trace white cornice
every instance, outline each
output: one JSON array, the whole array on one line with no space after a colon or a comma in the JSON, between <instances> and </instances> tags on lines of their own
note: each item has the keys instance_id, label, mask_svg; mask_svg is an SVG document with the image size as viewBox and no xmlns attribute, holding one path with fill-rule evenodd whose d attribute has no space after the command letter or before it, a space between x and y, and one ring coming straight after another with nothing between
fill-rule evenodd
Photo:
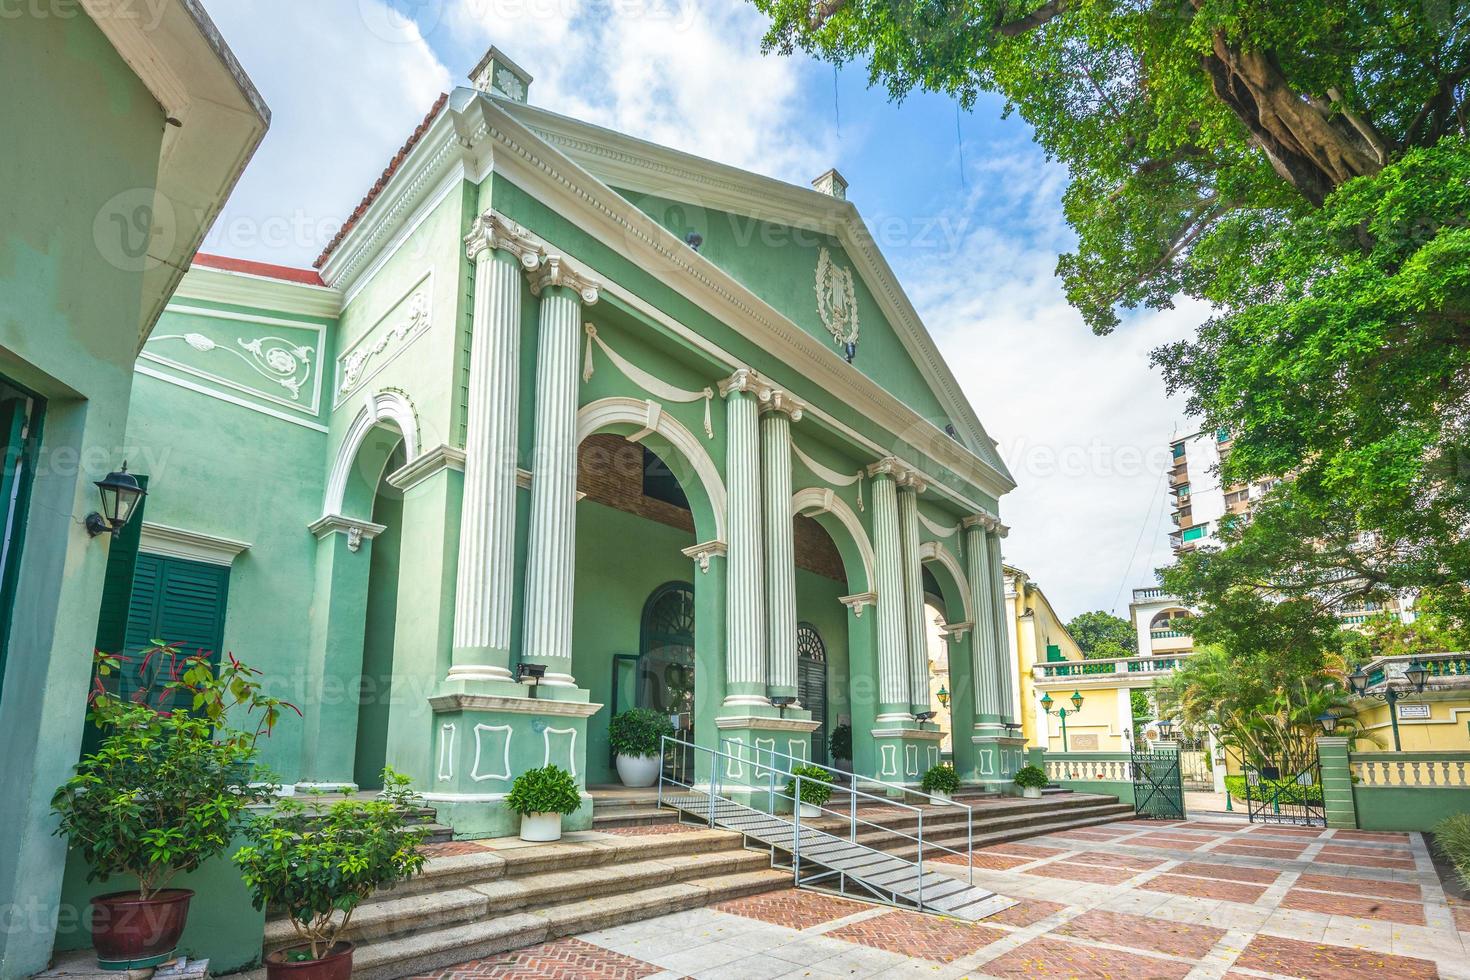
<instances>
[{"instance_id":1,"label":"white cornice","mask_svg":"<svg viewBox=\"0 0 1470 980\"><path fill-rule=\"evenodd\" d=\"M341 294L330 288L197 265L193 265L185 274L174 294L175 298L184 298L264 309L305 316L333 319L339 315L341 308Z\"/></svg>"},{"instance_id":2,"label":"white cornice","mask_svg":"<svg viewBox=\"0 0 1470 980\"><path fill-rule=\"evenodd\" d=\"M857 263L864 281L931 387L938 393L957 425L967 428L983 459L1010 477L991 440L854 205L847 200L741 170L525 104L507 104L506 111L608 185L831 235Z\"/></svg>"},{"instance_id":3,"label":"white cornice","mask_svg":"<svg viewBox=\"0 0 1470 980\"><path fill-rule=\"evenodd\" d=\"M405 492L422 483L443 470L450 469L463 472L466 459L465 452L461 449L442 444L423 453L386 477L387 483L400 491Z\"/></svg>"},{"instance_id":4,"label":"white cornice","mask_svg":"<svg viewBox=\"0 0 1470 980\"><path fill-rule=\"evenodd\" d=\"M142 525L139 550L145 553L196 561L228 567L239 554L251 548L250 543L216 536L177 527L145 521Z\"/></svg>"},{"instance_id":5,"label":"white cornice","mask_svg":"<svg viewBox=\"0 0 1470 980\"><path fill-rule=\"evenodd\" d=\"M599 703L566 701L538 698L454 693L428 698L432 711L439 712L464 710L469 711L500 712L565 717L590 717L604 706Z\"/></svg>"}]
</instances>

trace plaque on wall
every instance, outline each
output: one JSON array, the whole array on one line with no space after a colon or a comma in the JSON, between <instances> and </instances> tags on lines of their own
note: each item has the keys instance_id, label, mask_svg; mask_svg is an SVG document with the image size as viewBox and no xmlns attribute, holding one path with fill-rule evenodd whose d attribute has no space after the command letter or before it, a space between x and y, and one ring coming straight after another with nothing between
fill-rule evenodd
<instances>
[{"instance_id":1,"label":"plaque on wall","mask_svg":"<svg viewBox=\"0 0 1470 980\"><path fill-rule=\"evenodd\" d=\"M1076 751L1097 751L1099 746L1099 736L1096 734L1080 734L1071 736L1070 743L1071 748Z\"/></svg>"},{"instance_id":2,"label":"plaque on wall","mask_svg":"<svg viewBox=\"0 0 1470 980\"><path fill-rule=\"evenodd\" d=\"M1402 703L1397 705L1398 717L1402 720L1416 720L1429 719L1431 715L1430 705L1426 703Z\"/></svg>"}]
</instances>

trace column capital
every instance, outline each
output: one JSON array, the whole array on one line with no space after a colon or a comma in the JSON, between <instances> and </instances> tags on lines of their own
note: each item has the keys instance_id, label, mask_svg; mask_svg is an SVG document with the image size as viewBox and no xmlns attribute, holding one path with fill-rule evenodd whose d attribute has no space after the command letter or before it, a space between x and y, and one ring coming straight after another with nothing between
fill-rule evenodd
<instances>
[{"instance_id":1,"label":"column capital","mask_svg":"<svg viewBox=\"0 0 1470 980\"><path fill-rule=\"evenodd\" d=\"M725 558L729 550L726 542L718 540L709 540L681 550L684 555L695 561L701 572L708 573L712 558Z\"/></svg>"},{"instance_id":2,"label":"column capital","mask_svg":"<svg viewBox=\"0 0 1470 980\"><path fill-rule=\"evenodd\" d=\"M863 611L867 606L876 605L878 597L876 592L871 591L839 597L839 602L852 611L856 618L861 618Z\"/></svg>"},{"instance_id":3,"label":"column capital","mask_svg":"<svg viewBox=\"0 0 1470 980\"><path fill-rule=\"evenodd\" d=\"M528 230L493 210L488 210L475 218L469 233L464 239L467 257L473 261L496 250L502 250L515 257L522 267L529 272L537 269L545 257L544 249L532 238Z\"/></svg>"},{"instance_id":4,"label":"column capital","mask_svg":"<svg viewBox=\"0 0 1470 980\"><path fill-rule=\"evenodd\" d=\"M593 305L599 300L601 283L582 272L570 266L561 255L546 255L530 277L531 292L538 297L545 288L556 286L567 288L578 294L584 305Z\"/></svg>"},{"instance_id":5,"label":"column capital","mask_svg":"<svg viewBox=\"0 0 1470 980\"><path fill-rule=\"evenodd\" d=\"M718 383L718 389L722 397L727 397L733 392L738 392L756 395L758 400L763 402L769 400L774 389L770 382L753 369L746 367L736 369L731 375Z\"/></svg>"},{"instance_id":6,"label":"column capital","mask_svg":"<svg viewBox=\"0 0 1470 980\"><path fill-rule=\"evenodd\" d=\"M870 477L889 476L893 478L898 488L923 494L927 487L927 480L920 473L898 458L890 456L869 465L865 470Z\"/></svg>"},{"instance_id":7,"label":"column capital","mask_svg":"<svg viewBox=\"0 0 1470 980\"><path fill-rule=\"evenodd\" d=\"M985 513L965 516L961 522L962 526L967 529L979 529L983 531L991 531L1000 526L1000 522L995 516Z\"/></svg>"},{"instance_id":8,"label":"column capital","mask_svg":"<svg viewBox=\"0 0 1470 980\"><path fill-rule=\"evenodd\" d=\"M806 408L806 404L792 396L786 391L778 389L770 389L765 397L761 397L760 411L764 413L780 412L787 415L793 423L801 419Z\"/></svg>"}]
</instances>

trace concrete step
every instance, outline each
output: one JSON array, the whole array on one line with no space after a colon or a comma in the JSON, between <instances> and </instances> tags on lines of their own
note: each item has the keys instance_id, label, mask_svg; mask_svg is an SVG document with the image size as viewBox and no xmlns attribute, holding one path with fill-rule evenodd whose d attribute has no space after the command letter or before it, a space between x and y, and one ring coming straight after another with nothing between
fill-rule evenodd
<instances>
[{"instance_id":1,"label":"concrete step","mask_svg":"<svg viewBox=\"0 0 1470 980\"><path fill-rule=\"evenodd\" d=\"M976 836L1009 830L1029 828L1039 822L1109 815L1111 819L1118 819L1120 814L1130 814L1134 811L1131 805L1106 800L1089 806L1055 810L1035 808L1030 812L996 816L982 816L977 813L973 822L973 831ZM932 819L926 814L924 822L924 834L926 838L963 838L966 833L966 823L962 814L958 819ZM859 824L858 835L860 840L870 837L877 838L899 833L916 836L918 827L917 820L908 820L900 822L882 823L878 826Z\"/></svg>"},{"instance_id":2,"label":"concrete step","mask_svg":"<svg viewBox=\"0 0 1470 980\"><path fill-rule=\"evenodd\" d=\"M645 890L691 879L738 875L769 869L769 855L742 849L730 849L569 870L500 878L484 883L401 896L389 892L362 904L354 913L344 937L358 943L375 942L463 922L559 904ZM264 942L266 951L296 943L296 933L287 919L278 918L267 921Z\"/></svg>"},{"instance_id":3,"label":"concrete step","mask_svg":"<svg viewBox=\"0 0 1470 980\"><path fill-rule=\"evenodd\" d=\"M621 806L604 812L599 808L594 810L593 829L604 829L612 827L646 826L676 822L678 818L676 811L666 808L661 809L656 806L639 807Z\"/></svg>"},{"instance_id":4,"label":"concrete step","mask_svg":"<svg viewBox=\"0 0 1470 980\"><path fill-rule=\"evenodd\" d=\"M537 908L444 925L413 933L360 943L354 955L353 980L386 980L413 975L540 942L790 886L790 873L767 868L735 874L719 874L621 893L571 900ZM263 969L242 976L242 980L264 980Z\"/></svg>"},{"instance_id":5,"label":"concrete step","mask_svg":"<svg viewBox=\"0 0 1470 980\"><path fill-rule=\"evenodd\" d=\"M982 833L978 827L972 840L973 849L979 849L990 845L1024 840L1070 829L1114 822L1132 817L1135 809L1129 804L1119 804L1092 812L1042 821L1034 821L1025 825ZM914 841L894 836L887 841L871 842L869 846L912 859L916 853L916 845ZM930 837L926 827L925 842L939 844L952 850L963 852L966 842L963 830L957 835L947 833Z\"/></svg>"}]
</instances>

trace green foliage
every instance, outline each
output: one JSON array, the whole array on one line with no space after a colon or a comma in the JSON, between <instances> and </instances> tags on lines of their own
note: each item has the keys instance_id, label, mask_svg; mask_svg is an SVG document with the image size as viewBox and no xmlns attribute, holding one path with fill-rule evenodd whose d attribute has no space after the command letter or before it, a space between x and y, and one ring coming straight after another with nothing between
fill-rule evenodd
<instances>
[{"instance_id":1,"label":"green foliage","mask_svg":"<svg viewBox=\"0 0 1470 980\"><path fill-rule=\"evenodd\" d=\"M1273 801L1285 804L1309 804L1319 806L1323 805L1323 791L1320 784L1305 786L1298 784L1288 776L1277 780L1260 779L1256 786L1250 788L1250 798L1255 801ZM1243 801L1247 799L1247 778L1243 775L1225 775L1224 780L1227 793L1233 797Z\"/></svg>"},{"instance_id":2,"label":"green foliage","mask_svg":"<svg viewBox=\"0 0 1470 980\"><path fill-rule=\"evenodd\" d=\"M1137 653L1137 635L1131 623L1110 613L1099 610L1080 614L1066 624L1066 628L1087 659L1095 659L1132 656Z\"/></svg>"},{"instance_id":3,"label":"green foliage","mask_svg":"<svg viewBox=\"0 0 1470 980\"><path fill-rule=\"evenodd\" d=\"M1131 689L1130 694L1130 705L1133 722L1133 740L1135 745L1140 744L1142 733L1148 722L1154 719L1154 711L1153 706L1146 691L1139 689Z\"/></svg>"},{"instance_id":4,"label":"green foliage","mask_svg":"<svg viewBox=\"0 0 1470 980\"><path fill-rule=\"evenodd\" d=\"M852 760L852 727L848 724L838 724L832 731L829 742L830 753L834 759Z\"/></svg>"},{"instance_id":5,"label":"green foliage","mask_svg":"<svg viewBox=\"0 0 1470 980\"><path fill-rule=\"evenodd\" d=\"M279 801L274 811L254 817L246 827L247 844L233 855L258 910L270 906L284 910L301 939L309 946L311 960L325 955L347 925L356 907L379 889L419 874L426 860L419 847L428 832L408 823L409 815L422 802L409 788L409 779L388 768L383 769L383 789L375 799L346 799L327 805L316 797L305 805L288 797Z\"/></svg>"},{"instance_id":6,"label":"green foliage","mask_svg":"<svg viewBox=\"0 0 1470 980\"><path fill-rule=\"evenodd\" d=\"M1041 148L1068 169L1064 208L1078 245L1057 263L1069 299L1096 332L1110 332L1127 308L1168 308L1183 294L1215 310L1196 336L1154 352L1171 392L1186 394L1189 413L1235 437L1224 480L1289 479L1274 506L1290 511L1264 531L1260 514L1241 525L1241 544L1264 538L1258 554L1278 553L1277 564L1233 565L1237 585L1262 582L1250 571L1291 569L1336 591L1344 572L1362 572L1366 598L1409 591L1434 592L1456 630L1470 625L1470 417L1463 396L1470 384L1470 6L1444 0L946 0L752 0L771 20L766 49L804 50L838 63L866 58L871 78L897 99L916 88L953 94L968 108L980 92L994 93L1029 123ZM1324 624L1288 610L1272 628L1313 632ZM1358 559L1344 553L1342 542L1363 529L1376 538ZM1328 540L1317 556L1315 533L1302 533L1290 547L1276 527L1321 528Z\"/></svg>"},{"instance_id":7,"label":"green foliage","mask_svg":"<svg viewBox=\"0 0 1470 980\"><path fill-rule=\"evenodd\" d=\"M557 813L565 815L576 812L582 804L581 794L571 774L553 764L541 768L527 770L517 777L505 801L507 806L515 812L523 814L540 813Z\"/></svg>"},{"instance_id":8,"label":"green foliage","mask_svg":"<svg viewBox=\"0 0 1470 980\"><path fill-rule=\"evenodd\" d=\"M1345 630L1342 637L1345 658L1349 664L1362 664L1379 657L1421 655L1456 651L1465 649L1461 637L1455 632L1447 628L1441 616L1431 612L1416 610L1417 614L1413 623L1404 623L1398 615L1386 611L1373 615L1357 630Z\"/></svg>"},{"instance_id":9,"label":"green foliage","mask_svg":"<svg viewBox=\"0 0 1470 980\"><path fill-rule=\"evenodd\" d=\"M921 781L921 788L924 793L933 794L940 793L948 795L957 791L960 787L960 778L952 765L941 763L931 767L926 771Z\"/></svg>"},{"instance_id":10,"label":"green foliage","mask_svg":"<svg viewBox=\"0 0 1470 980\"><path fill-rule=\"evenodd\" d=\"M830 774L825 768L813 765L797 765L790 771L793 777L801 777L800 790L800 802L819 807L826 804L831 795ZM789 798L796 799L798 790L797 780L793 778L788 781L784 794Z\"/></svg>"},{"instance_id":11,"label":"green foliage","mask_svg":"<svg viewBox=\"0 0 1470 980\"><path fill-rule=\"evenodd\" d=\"M1016 785L1025 788L1044 788L1051 782L1043 769L1034 765L1027 765L1018 771L1013 780Z\"/></svg>"},{"instance_id":12,"label":"green foliage","mask_svg":"<svg viewBox=\"0 0 1470 980\"><path fill-rule=\"evenodd\" d=\"M1248 765L1276 765L1284 772L1301 772L1316 755L1315 739L1323 732L1317 718L1326 713L1338 718L1334 734L1354 739L1365 737L1351 707L1345 680L1345 666L1339 658L1327 658L1318 651L1299 651L1288 648L1233 652L1217 646L1202 646L1156 687L1154 691L1161 717L1177 718L1185 730L1197 733L1218 729L1217 739L1226 746L1234 749Z\"/></svg>"},{"instance_id":13,"label":"green foliage","mask_svg":"<svg viewBox=\"0 0 1470 980\"><path fill-rule=\"evenodd\" d=\"M1433 830L1433 841L1436 849L1453 863L1464 887L1470 888L1470 813L1461 813L1447 818L1436 825Z\"/></svg>"},{"instance_id":14,"label":"green foliage","mask_svg":"<svg viewBox=\"0 0 1470 980\"><path fill-rule=\"evenodd\" d=\"M609 725L609 741L615 754L633 757L646 757L659 755L661 750L661 738L674 736L674 729L668 717L649 708L632 708L614 716Z\"/></svg>"}]
</instances>

